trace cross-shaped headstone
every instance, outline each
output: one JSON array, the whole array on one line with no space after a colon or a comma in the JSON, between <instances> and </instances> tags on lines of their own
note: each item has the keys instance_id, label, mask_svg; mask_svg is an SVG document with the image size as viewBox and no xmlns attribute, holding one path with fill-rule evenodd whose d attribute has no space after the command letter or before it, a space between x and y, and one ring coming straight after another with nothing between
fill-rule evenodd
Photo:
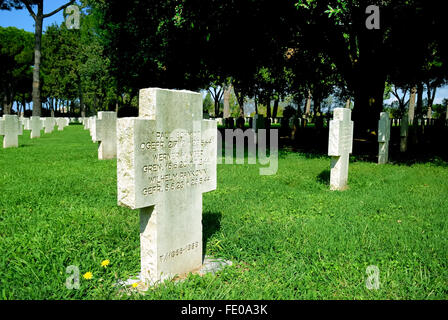
<instances>
[{"instance_id":1,"label":"cross-shaped headstone","mask_svg":"<svg viewBox=\"0 0 448 320\"><path fill-rule=\"evenodd\" d=\"M89 118L84 118L84 128L85 130L89 130L90 128L89 126L91 117L87 117Z\"/></svg>"},{"instance_id":2,"label":"cross-shaped headstone","mask_svg":"<svg viewBox=\"0 0 448 320\"><path fill-rule=\"evenodd\" d=\"M57 126L58 126L58 131L63 131L64 127L68 125L67 123L67 119L66 118L58 117L60 118L55 118Z\"/></svg>"},{"instance_id":3,"label":"cross-shaped headstone","mask_svg":"<svg viewBox=\"0 0 448 320\"><path fill-rule=\"evenodd\" d=\"M45 133L52 133L54 129L55 123L54 118L52 117L47 117L45 118L44 119L44 125Z\"/></svg>"},{"instance_id":4,"label":"cross-shaped headstone","mask_svg":"<svg viewBox=\"0 0 448 320\"><path fill-rule=\"evenodd\" d=\"M201 94L183 90L179 91L156 88L140 89L139 100L139 118L122 118L117 120L117 167L118 201L120 205L140 210L141 280L148 283L153 283L198 269L202 264L202 193L216 189L217 126L215 120L202 120L202 101Z\"/></svg>"},{"instance_id":5,"label":"cross-shaped headstone","mask_svg":"<svg viewBox=\"0 0 448 320\"><path fill-rule=\"evenodd\" d=\"M117 154L116 124L117 118L117 113L112 111L108 112L102 112L98 112L98 116L96 120L94 125L95 129L93 133L92 138L94 142L99 142L98 149L98 159L112 159L116 158Z\"/></svg>"},{"instance_id":6,"label":"cross-shaped headstone","mask_svg":"<svg viewBox=\"0 0 448 320\"><path fill-rule=\"evenodd\" d=\"M31 116L30 121L30 126L31 132L30 137L31 139L40 137L41 131L43 127L43 123L40 117L38 116Z\"/></svg>"},{"instance_id":7,"label":"cross-shaped headstone","mask_svg":"<svg viewBox=\"0 0 448 320\"><path fill-rule=\"evenodd\" d=\"M353 139L353 121L351 121L351 110L347 108L335 108L333 118L330 122L329 129L329 143L328 154L331 158L330 187L331 190L344 190L347 185L348 175L349 155L352 151Z\"/></svg>"},{"instance_id":8,"label":"cross-shaped headstone","mask_svg":"<svg viewBox=\"0 0 448 320\"><path fill-rule=\"evenodd\" d=\"M388 162L389 143L390 137L390 131L391 123L389 115L387 112L381 112L380 115L380 119L378 122L378 137L379 147L378 164L384 164Z\"/></svg>"},{"instance_id":9,"label":"cross-shaped headstone","mask_svg":"<svg viewBox=\"0 0 448 320\"><path fill-rule=\"evenodd\" d=\"M3 115L3 118L0 119L0 135L4 136L3 141L3 148L18 147L18 135L22 135L21 130L21 126L17 115Z\"/></svg>"}]
</instances>

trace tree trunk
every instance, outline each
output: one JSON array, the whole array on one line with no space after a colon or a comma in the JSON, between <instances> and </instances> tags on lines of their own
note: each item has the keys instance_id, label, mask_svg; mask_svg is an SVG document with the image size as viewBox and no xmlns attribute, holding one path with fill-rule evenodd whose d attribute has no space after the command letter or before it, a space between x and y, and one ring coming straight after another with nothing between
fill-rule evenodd
<instances>
[{"instance_id":1,"label":"tree trunk","mask_svg":"<svg viewBox=\"0 0 448 320\"><path fill-rule=\"evenodd\" d=\"M33 111L32 116L41 116L42 110L41 96L40 87L40 75L41 53L42 27L43 23L43 0L39 0L41 1L36 1L37 7L37 12L35 16L35 33L34 56L33 81L32 88Z\"/></svg>"},{"instance_id":2,"label":"tree trunk","mask_svg":"<svg viewBox=\"0 0 448 320\"><path fill-rule=\"evenodd\" d=\"M351 98L348 98L346 103L345 108L349 108L350 110L351 106Z\"/></svg>"},{"instance_id":3,"label":"tree trunk","mask_svg":"<svg viewBox=\"0 0 448 320\"><path fill-rule=\"evenodd\" d=\"M423 109L423 90L424 88L422 83L419 83L417 86L417 101L415 110L414 121L414 125L417 124L419 119L422 119Z\"/></svg>"},{"instance_id":4,"label":"tree trunk","mask_svg":"<svg viewBox=\"0 0 448 320\"><path fill-rule=\"evenodd\" d=\"M256 94L255 93L254 98L255 114L258 114L258 99Z\"/></svg>"},{"instance_id":5,"label":"tree trunk","mask_svg":"<svg viewBox=\"0 0 448 320\"><path fill-rule=\"evenodd\" d=\"M279 99L277 97L274 102L273 113L272 117L275 118L277 117L279 103Z\"/></svg>"},{"instance_id":6,"label":"tree trunk","mask_svg":"<svg viewBox=\"0 0 448 320\"><path fill-rule=\"evenodd\" d=\"M318 113L320 113L320 99L319 94L315 94L314 97L314 107L313 105L314 115L316 115Z\"/></svg>"},{"instance_id":7,"label":"tree trunk","mask_svg":"<svg viewBox=\"0 0 448 320\"><path fill-rule=\"evenodd\" d=\"M437 87L431 88L429 84L427 86L427 96L428 104L427 117L428 119L432 119L432 107L435 96L436 91Z\"/></svg>"},{"instance_id":8,"label":"tree trunk","mask_svg":"<svg viewBox=\"0 0 448 320\"><path fill-rule=\"evenodd\" d=\"M305 112L305 116L308 120L310 114L311 102L312 96L310 90L308 90L308 96L306 104Z\"/></svg>"},{"instance_id":9,"label":"tree trunk","mask_svg":"<svg viewBox=\"0 0 448 320\"><path fill-rule=\"evenodd\" d=\"M408 114L409 120L409 124L412 124L414 120L415 110L415 103L417 88L416 86L413 86L411 90L410 98L409 103Z\"/></svg>"},{"instance_id":10,"label":"tree trunk","mask_svg":"<svg viewBox=\"0 0 448 320\"><path fill-rule=\"evenodd\" d=\"M448 125L448 99L446 102L446 114L445 118L446 122L445 125Z\"/></svg>"},{"instance_id":11,"label":"tree trunk","mask_svg":"<svg viewBox=\"0 0 448 320\"><path fill-rule=\"evenodd\" d=\"M269 93L266 99L266 118L271 118L271 98L270 93Z\"/></svg>"},{"instance_id":12,"label":"tree trunk","mask_svg":"<svg viewBox=\"0 0 448 320\"><path fill-rule=\"evenodd\" d=\"M229 103L231 90L232 89L232 85L230 84L229 86L225 86L224 88L223 99L223 106L224 110L223 111L223 118L229 118L230 116L230 107ZM219 100L217 108L215 103L215 116L217 117L219 114Z\"/></svg>"}]
</instances>

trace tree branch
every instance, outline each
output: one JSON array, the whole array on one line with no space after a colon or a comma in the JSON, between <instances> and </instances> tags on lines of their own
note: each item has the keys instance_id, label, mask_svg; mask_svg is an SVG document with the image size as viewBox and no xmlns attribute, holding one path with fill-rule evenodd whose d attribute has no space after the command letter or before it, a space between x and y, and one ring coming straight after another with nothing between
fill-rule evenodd
<instances>
[{"instance_id":1,"label":"tree branch","mask_svg":"<svg viewBox=\"0 0 448 320\"><path fill-rule=\"evenodd\" d=\"M36 21L37 18L36 15L32 9L30 3L29 4L28 0L22 0L22 1L26 7L28 11L34 20Z\"/></svg>"},{"instance_id":2,"label":"tree branch","mask_svg":"<svg viewBox=\"0 0 448 320\"><path fill-rule=\"evenodd\" d=\"M75 2L74 0L73 0L69 2L55 10L47 14L44 14L43 17L44 18L50 17L51 16L59 12L59 11L64 9Z\"/></svg>"}]
</instances>

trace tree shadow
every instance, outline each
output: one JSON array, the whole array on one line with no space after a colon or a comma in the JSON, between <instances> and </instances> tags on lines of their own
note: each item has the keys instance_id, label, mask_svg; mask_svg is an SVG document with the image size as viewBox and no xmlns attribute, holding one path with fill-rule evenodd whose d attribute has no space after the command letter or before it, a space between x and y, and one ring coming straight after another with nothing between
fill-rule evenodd
<instances>
[{"instance_id":1,"label":"tree shadow","mask_svg":"<svg viewBox=\"0 0 448 320\"><path fill-rule=\"evenodd\" d=\"M203 258L204 259L206 252L206 247L208 239L212 237L220 228L221 227L221 223L222 213L218 212L206 212L202 214L203 240L203 250L202 254Z\"/></svg>"},{"instance_id":2,"label":"tree shadow","mask_svg":"<svg viewBox=\"0 0 448 320\"><path fill-rule=\"evenodd\" d=\"M317 182L322 184L329 185L330 181L330 170L326 169L325 168L316 178Z\"/></svg>"}]
</instances>

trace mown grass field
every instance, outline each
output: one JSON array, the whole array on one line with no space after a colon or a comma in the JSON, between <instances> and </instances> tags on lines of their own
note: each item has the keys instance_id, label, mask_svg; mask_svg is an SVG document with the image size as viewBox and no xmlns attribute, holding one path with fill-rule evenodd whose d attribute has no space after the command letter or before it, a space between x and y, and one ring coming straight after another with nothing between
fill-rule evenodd
<instances>
[{"instance_id":1,"label":"mown grass field","mask_svg":"<svg viewBox=\"0 0 448 320\"><path fill-rule=\"evenodd\" d=\"M126 279L139 272L139 231L138 212L116 206L116 164L114 160L97 161L97 146L91 140L88 132L78 125L72 125L63 131L44 135L39 139L30 140L28 130L19 139L20 148L0 150L0 299L448 299L448 231L447 226L448 164L443 162L412 165L378 165L366 162L351 162L349 174L349 190L342 192L330 192L328 185L329 159L281 151L277 175L259 176L259 165L218 165L218 190L203 195L204 243L206 254L231 260L234 264L214 276L191 276L181 283L167 282L143 295L119 293L113 285L118 279ZM77 265L81 272L81 285L79 290L66 289L66 266ZM371 291L366 288L366 268L369 264L379 267L380 289ZM92 271L93 279L85 280L82 275ZM99 264L109 258L110 264L105 268Z\"/></svg>"}]
</instances>

